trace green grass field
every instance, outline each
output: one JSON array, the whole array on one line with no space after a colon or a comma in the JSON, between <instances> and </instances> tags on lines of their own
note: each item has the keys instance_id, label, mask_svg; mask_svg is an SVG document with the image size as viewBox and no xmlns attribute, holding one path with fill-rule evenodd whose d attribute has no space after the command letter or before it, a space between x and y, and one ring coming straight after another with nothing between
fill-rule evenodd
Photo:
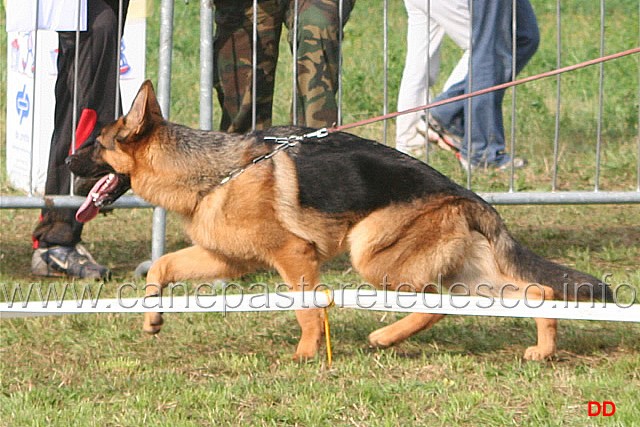
<instances>
[{"instance_id":1,"label":"green grass field","mask_svg":"<svg viewBox=\"0 0 640 427\"><path fill-rule=\"evenodd\" d=\"M370 351L365 338L371 331L400 318L400 314L331 309L334 364L329 369L323 355L302 365L290 360L300 333L293 313L169 314L162 332L154 338L143 334L141 314L93 314L0 321L0 426L118 426L291 425L398 426L403 425L530 426L640 425L640 323L560 321L557 357L541 364L522 361L523 351L536 340L533 319L449 317L430 330L386 351ZM610 274L610 282L640 291L640 205L607 205L603 206L524 206L499 208L514 235L532 249L549 258L599 276ZM601 190L634 190L637 186L639 55L606 64L604 121ZM559 189L590 190L594 186L598 66L562 76ZM344 124L383 112L381 6L360 0L345 31ZM516 174L516 190L545 191L551 189L556 78L517 87L517 152L530 160L530 167ZM120 285L144 286L131 272L150 255L151 212L146 210L119 210L86 225L85 239L94 256L113 270L115 279L103 288L103 297L114 297ZM175 2L175 40L171 117L176 122L198 126L198 2ZM30 237L38 212L26 210L0 210L0 287L28 289L31 283L63 289L65 280L41 280L29 275ZM599 2L562 1L562 66L599 56ZM606 54L637 46L640 19L637 0L612 0L606 3ZM523 76L556 68L555 3L535 1L543 42ZM404 59L404 11L401 1L390 2L389 112L394 106ZM287 124L291 91L288 47L283 40L274 124ZM6 62L0 53L0 159L0 194L12 192L5 175ZM323 282L336 286L361 280L349 268L348 258L339 258L324 267ZM158 1L148 27L148 76L157 83ZM466 176L447 153L432 152L431 164L463 184ZM474 190L502 191L508 188L506 174L494 173L474 176ZM168 215L167 250L175 250L189 245L177 217ZM587 417L587 401L614 401L618 410L613 417ZM242 284L281 282L280 277L270 271L243 277ZM381 123L353 130L363 136L384 141L384 127ZM443 77L459 57L452 44L447 42L443 56ZM387 143L393 144L394 123L387 123ZM0 47L6 49L6 33L0 31ZM505 108L510 106L511 91L505 96Z\"/></svg>"}]
</instances>

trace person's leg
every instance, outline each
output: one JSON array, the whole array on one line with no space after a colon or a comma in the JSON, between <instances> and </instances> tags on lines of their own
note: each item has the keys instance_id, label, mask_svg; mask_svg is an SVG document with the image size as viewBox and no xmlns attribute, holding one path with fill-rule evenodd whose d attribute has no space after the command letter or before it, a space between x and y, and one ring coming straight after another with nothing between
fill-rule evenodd
<instances>
[{"instance_id":1,"label":"person's leg","mask_svg":"<svg viewBox=\"0 0 640 427\"><path fill-rule=\"evenodd\" d=\"M298 88L297 101L297 124L315 127L331 126L338 121L338 108L337 99L340 52L340 27L346 23L354 4L355 0L298 0L298 31L294 38L293 34L295 13L293 0L288 0L288 6L286 14L286 24L289 30L289 42L292 47L295 39L297 46L297 84ZM340 22L340 2L342 2L342 22Z\"/></svg>"},{"instance_id":2,"label":"person's leg","mask_svg":"<svg viewBox=\"0 0 640 427\"><path fill-rule=\"evenodd\" d=\"M511 28L512 4L511 0L495 1L486 0L474 2L472 41L472 77L471 92L508 81L511 76L512 46L511 39ZM461 152L463 156L474 164L490 163L498 163L503 160L505 144L502 116L502 101L505 91L497 91L472 98L471 103L464 101L466 114L470 104L470 133L466 135ZM470 141L471 153L466 152Z\"/></svg>"},{"instance_id":3,"label":"person's leg","mask_svg":"<svg viewBox=\"0 0 640 427\"><path fill-rule=\"evenodd\" d=\"M55 86L54 129L51 142L47 175L45 186L45 194L69 194L70 184L70 174L64 163L64 159L68 156L73 132L72 122L73 84L73 68L75 45L75 33L72 37L66 37L64 33L59 33L58 63L58 75ZM42 209L41 218L33 233L34 249L56 245L74 246L80 239L82 224L74 222L74 209Z\"/></svg>"},{"instance_id":4,"label":"person's leg","mask_svg":"<svg viewBox=\"0 0 640 427\"><path fill-rule=\"evenodd\" d=\"M228 1L224 0L215 0L215 10L216 32L214 43L214 61L216 68L214 75L214 84L222 110L220 131L242 133L252 130L253 40L253 0ZM256 87L256 129L262 129L271 127L273 97L276 68L282 24L282 8L278 0L268 0L259 2L258 13L258 34Z\"/></svg>"},{"instance_id":5,"label":"person's leg","mask_svg":"<svg viewBox=\"0 0 640 427\"><path fill-rule=\"evenodd\" d=\"M539 45L540 39L539 29L535 13L529 0L516 0L516 75L520 72L535 53Z\"/></svg>"},{"instance_id":6,"label":"person's leg","mask_svg":"<svg viewBox=\"0 0 640 427\"><path fill-rule=\"evenodd\" d=\"M511 158L505 153L504 130L502 111L502 101L505 91L497 91L471 99L471 109L467 100L460 101L435 108L432 112L435 118L451 132L461 135L465 135L467 117L471 118L471 132L464 138L461 155L464 160L471 159L472 165L504 166ZM512 45L511 40L511 18L512 2L508 0L496 2L474 1L473 28L472 86L470 90L474 91L509 81L511 77ZM536 51L539 41L539 33L534 12L527 0L518 1L517 28L516 71L520 71ZM436 99L443 99L466 93L470 88L466 77L464 80L454 84ZM471 140L471 156L467 152ZM522 162L518 159L517 166L522 166Z\"/></svg>"},{"instance_id":7,"label":"person's leg","mask_svg":"<svg viewBox=\"0 0 640 427\"><path fill-rule=\"evenodd\" d=\"M407 49L404 68L398 95L397 110L401 111L426 104L429 98L429 87L433 85L437 79L440 62L439 50L444 34L443 28L434 21L429 22L429 13L426 9L424 0L405 0L405 5L408 17L407 30ZM408 153L415 153L415 149L424 148L426 127L423 120L424 112L415 112L398 116L396 120L396 148L400 151ZM429 32L429 38L424 36Z\"/></svg>"},{"instance_id":8,"label":"person's leg","mask_svg":"<svg viewBox=\"0 0 640 427\"><path fill-rule=\"evenodd\" d=\"M444 85L442 93L436 97L436 101L466 93L466 78L469 61L469 48L471 36L471 21L468 0L431 0L432 18L457 45L463 50L463 54L452 71ZM454 141L459 141L464 133L463 118L464 105L460 103L452 103L433 108L430 113L437 123L436 127L442 132L446 131Z\"/></svg>"},{"instance_id":9,"label":"person's leg","mask_svg":"<svg viewBox=\"0 0 640 427\"><path fill-rule=\"evenodd\" d=\"M469 4L468 0L432 0L432 16L443 28L445 32L456 44L463 52L463 54L450 74L443 87L443 92L447 91L452 85L463 80L468 72L470 49L471 32Z\"/></svg>"},{"instance_id":10,"label":"person's leg","mask_svg":"<svg viewBox=\"0 0 640 427\"><path fill-rule=\"evenodd\" d=\"M47 178L45 185L45 194L69 194L71 176L64 159L71 153L72 134L87 136L99 130L101 126L115 119L115 102L117 90L118 50L117 41L118 19L116 12L103 0L96 0L88 4L88 31L80 33L78 79L77 85L78 89L78 128L73 130L73 97L76 32L59 32L58 77L55 88L56 102L54 117L54 132L52 138ZM41 220L33 233L35 253L32 268L35 274L45 275L63 273L85 277L101 277L108 274L106 267L98 266L88 253L73 253L81 240L82 225L74 220L75 209L44 209L41 214ZM77 272L71 264L67 271L48 271L52 265L47 259L47 248L63 247L57 250L57 259L70 257L69 261L85 256L92 263ZM81 144L83 140L77 140L76 144ZM125 12L128 1L125 1Z\"/></svg>"},{"instance_id":11,"label":"person's leg","mask_svg":"<svg viewBox=\"0 0 640 427\"><path fill-rule=\"evenodd\" d=\"M474 19L473 38L474 42L473 77L473 91L510 81L513 77L511 72L513 59L512 36L512 1L505 0L501 2L478 2L474 14L478 13ZM507 166L511 158L505 151L505 141L502 108L504 90L474 98L471 103L471 129L472 153L462 153L474 163L485 164L489 166ZM516 74L523 68L536 51L539 43L539 32L534 11L528 0L516 0ZM493 64L489 64L487 60L493 50ZM516 167L524 165L521 160L516 160Z\"/></svg>"},{"instance_id":12,"label":"person's leg","mask_svg":"<svg viewBox=\"0 0 640 427\"><path fill-rule=\"evenodd\" d=\"M474 91L508 81L510 77L511 57L511 0L497 1L474 1L472 37L473 44L471 65L472 69L471 79L472 83L470 90ZM470 118L470 133L466 134L461 147L461 156L475 165L484 164L500 164L505 160L504 146L504 131L502 117L502 101L505 91L498 91L473 98L470 103L466 100L451 104L444 110L452 111L462 106L463 114L445 116L442 123L462 132L466 131L466 120ZM452 86L447 94L469 91L468 79ZM470 145L471 153L467 152Z\"/></svg>"}]
</instances>

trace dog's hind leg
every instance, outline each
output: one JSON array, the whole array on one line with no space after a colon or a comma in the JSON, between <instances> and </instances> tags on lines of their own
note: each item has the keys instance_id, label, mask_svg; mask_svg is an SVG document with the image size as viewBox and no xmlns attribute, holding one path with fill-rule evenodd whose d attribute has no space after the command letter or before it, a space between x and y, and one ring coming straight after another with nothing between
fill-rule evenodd
<instances>
[{"instance_id":1,"label":"dog's hind leg","mask_svg":"<svg viewBox=\"0 0 640 427\"><path fill-rule=\"evenodd\" d=\"M524 359L529 360L544 360L554 355L556 351L557 319L539 318L535 318L537 329L537 345L527 348L524 354Z\"/></svg>"},{"instance_id":2,"label":"dog's hind leg","mask_svg":"<svg viewBox=\"0 0 640 427\"><path fill-rule=\"evenodd\" d=\"M248 266L231 263L220 256L199 246L192 246L163 256L154 262L147 275L145 290L145 297L160 296L163 289L170 283L182 280L195 279L205 279L228 278L236 277L250 270ZM145 312L143 331L154 334L159 332L163 322L161 313Z\"/></svg>"},{"instance_id":3,"label":"dog's hind leg","mask_svg":"<svg viewBox=\"0 0 640 427\"><path fill-rule=\"evenodd\" d=\"M411 313L405 317L385 327L376 330L369 335L368 340L372 347L381 348L386 348L404 340L416 333L431 327L446 315L440 314L416 313Z\"/></svg>"},{"instance_id":4,"label":"dog's hind leg","mask_svg":"<svg viewBox=\"0 0 640 427\"><path fill-rule=\"evenodd\" d=\"M304 291L315 290L319 282L319 262L317 253L313 244L293 236L274 253L274 266L285 282L293 291ZM301 329L301 336L294 356L294 360L304 360L312 358L317 354L323 333L324 313L322 309L305 309L296 311L296 317Z\"/></svg>"},{"instance_id":5,"label":"dog's hind leg","mask_svg":"<svg viewBox=\"0 0 640 427\"><path fill-rule=\"evenodd\" d=\"M436 203L423 209L411 207L393 207L376 212L364 220L353 229L349 237L353 266L370 283L376 285L384 284L385 288L412 291L418 294L432 289L438 292L437 278L448 275L462 265L465 252L471 241L468 229L455 208L450 208L445 204ZM413 313L392 324L376 330L369 335L369 345L383 348L396 344L409 337L432 326L445 316L440 314Z\"/></svg>"},{"instance_id":6,"label":"dog's hind leg","mask_svg":"<svg viewBox=\"0 0 640 427\"><path fill-rule=\"evenodd\" d=\"M526 349L524 355L524 360L530 360L539 361L547 359L555 354L556 350L557 326L558 322L557 319L541 318L535 318L537 329L537 344ZM503 296L507 298L516 298L521 299L526 296L526 301L536 300L553 299L554 293L550 287L536 284L528 284L521 283L517 285L519 290L510 294L505 292Z\"/></svg>"},{"instance_id":7,"label":"dog's hind leg","mask_svg":"<svg viewBox=\"0 0 640 427\"><path fill-rule=\"evenodd\" d=\"M521 304L526 304L530 301L536 301L553 299L555 293L551 287L533 283L528 283L520 277L515 277L513 273L507 274L504 268L500 268L500 263L505 260L499 259L493 246L483 234L472 232L472 244L468 246L463 265L457 270L453 276L444 280L450 283L465 284L472 295L475 295L480 285L488 286L494 297L499 297L501 305L504 297L520 300L516 303L510 303L514 308ZM523 355L526 360L543 360L553 355L556 349L557 319L536 318L537 332L537 345L528 348Z\"/></svg>"}]
</instances>

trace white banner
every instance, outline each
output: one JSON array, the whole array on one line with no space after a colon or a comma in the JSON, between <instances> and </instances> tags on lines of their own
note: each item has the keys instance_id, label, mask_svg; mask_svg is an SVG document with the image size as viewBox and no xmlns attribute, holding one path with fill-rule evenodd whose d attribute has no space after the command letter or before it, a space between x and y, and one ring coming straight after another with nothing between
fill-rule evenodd
<instances>
[{"instance_id":1,"label":"white banner","mask_svg":"<svg viewBox=\"0 0 640 427\"><path fill-rule=\"evenodd\" d=\"M153 312L173 313L186 312L246 312L300 310L333 306L337 307L379 311L435 313L433 314L544 318L633 322L640 322L640 304L625 304L618 302L583 302L552 300L548 301L456 295L435 293L397 292L365 288L359 289L338 289L328 292L324 290L297 292L272 292L211 295L179 295L159 298L153 297L72 300L20 301L0 303L0 318L25 317L28 312L32 315L92 313L130 313Z\"/></svg>"}]
</instances>

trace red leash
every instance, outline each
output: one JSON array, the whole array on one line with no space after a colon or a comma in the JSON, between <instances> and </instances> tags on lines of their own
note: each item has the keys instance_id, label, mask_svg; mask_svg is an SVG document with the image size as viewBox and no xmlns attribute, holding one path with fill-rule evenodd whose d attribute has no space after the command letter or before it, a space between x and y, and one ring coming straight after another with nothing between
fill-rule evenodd
<instances>
[{"instance_id":1,"label":"red leash","mask_svg":"<svg viewBox=\"0 0 640 427\"><path fill-rule=\"evenodd\" d=\"M490 87L466 94L461 95L405 110L386 114L344 125L336 126L329 128L328 131L330 133L361 126L379 121L390 119L402 115L422 111L445 104L485 94L489 92L500 90L532 81L560 74L622 57L640 52L640 47L632 49L565 67L557 69Z\"/></svg>"}]
</instances>

